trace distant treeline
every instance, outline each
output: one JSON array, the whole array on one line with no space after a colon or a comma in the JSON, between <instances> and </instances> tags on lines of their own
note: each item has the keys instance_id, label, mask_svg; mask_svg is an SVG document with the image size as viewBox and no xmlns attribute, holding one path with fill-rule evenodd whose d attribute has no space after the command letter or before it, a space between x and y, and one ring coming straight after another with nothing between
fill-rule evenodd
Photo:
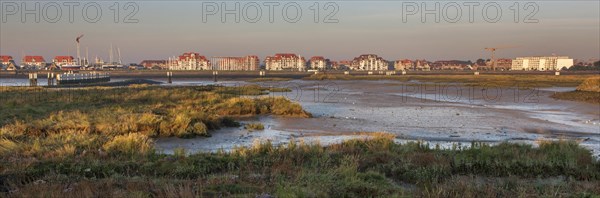
<instances>
[{"instance_id":1,"label":"distant treeline","mask_svg":"<svg viewBox=\"0 0 600 198\"><path fill-rule=\"evenodd\" d=\"M600 61L598 61L594 63L593 66L592 66L574 65L568 69L564 69L562 70L575 71L583 71L596 70L600 70Z\"/></svg>"}]
</instances>

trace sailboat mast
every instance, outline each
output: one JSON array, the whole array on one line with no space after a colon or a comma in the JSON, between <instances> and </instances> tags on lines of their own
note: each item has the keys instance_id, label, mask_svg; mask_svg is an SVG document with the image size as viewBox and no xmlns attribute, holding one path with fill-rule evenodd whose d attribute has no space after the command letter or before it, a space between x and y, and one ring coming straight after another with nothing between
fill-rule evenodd
<instances>
[{"instance_id":1,"label":"sailboat mast","mask_svg":"<svg viewBox=\"0 0 600 198\"><path fill-rule=\"evenodd\" d=\"M112 64L114 63L113 58L113 47L111 42L109 53L109 59L110 63L108 64Z\"/></svg>"},{"instance_id":2,"label":"sailboat mast","mask_svg":"<svg viewBox=\"0 0 600 198\"><path fill-rule=\"evenodd\" d=\"M121 57L121 55L120 48L117 48L118 55L118 59L120 66L122 64Z\"/></svg>"},{"instance_id":3,"label":"sailboat mast","mask_svg":"<svg viewBox=\"0 0 600 198\"><path fill-rule=\"evenodd\" d=\"M86 47L86 52L85 65L86 67L89 66L89 60L88 47Z\"/></svg>"}]
</instances>

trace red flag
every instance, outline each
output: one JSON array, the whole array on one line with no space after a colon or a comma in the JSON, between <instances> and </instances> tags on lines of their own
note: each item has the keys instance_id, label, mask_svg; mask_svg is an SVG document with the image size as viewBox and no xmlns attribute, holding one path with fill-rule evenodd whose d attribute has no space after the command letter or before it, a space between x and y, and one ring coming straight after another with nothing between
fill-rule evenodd
<instances>
[{"instance_id":1,"label":"red flag","mask_svg":"<svg viewBox=\"0 0 600 198\"><path fill-rule=\"evenodd\" d=\"M81 41L79 41L84 35L83 34L81 35L76 38L76 42L78 43Z\"/></svg>"}]
</instances>

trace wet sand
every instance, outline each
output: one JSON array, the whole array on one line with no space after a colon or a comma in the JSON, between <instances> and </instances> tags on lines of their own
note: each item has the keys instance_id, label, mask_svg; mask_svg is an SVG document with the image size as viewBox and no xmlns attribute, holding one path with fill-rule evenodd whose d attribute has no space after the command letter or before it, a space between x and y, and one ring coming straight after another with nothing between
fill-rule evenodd
<instances>
[{"instance_id":1,"label":"wet sand","mask_svg":"<svg viewBox=\"0 0 600 198\"><path fill-rule=\"evenodd\" d=\"M364 138L365 136L356 132L388 132L398 135L397 142L416 141L424 141L450 148L453 144L467 145L474 141L480 142L497 143L506 141L526 143L535 145L539 140L548 140L569 139L579 141L584 146L592 150L596 156L600 155L600 106L586 103L554 100L548 97L556 91L568 91L575 88L549 88L524 90L513 88L475 88L449 84L435 86L413 82L404 83L393 81L311 81L295 80L288 82L274 82L256 83L264 86L289 87L294 91L287 93L272 93L273 96L285 96L300 103L304 108L315 116L314 118L257 117L248 119L264 123L267 129L262 131L249 132L242 128L229 128L213 132L213 137L207 138L184 139L170 138L157 140L157 147L167 153L178 147L182 147L192 152L204 151L229 150L239 146L250 146L256 139L270 140L275 144L284 144L290 141L303 139L307 142L318 142L325 145L351 138Z\"/></svg>"}]
</instances>

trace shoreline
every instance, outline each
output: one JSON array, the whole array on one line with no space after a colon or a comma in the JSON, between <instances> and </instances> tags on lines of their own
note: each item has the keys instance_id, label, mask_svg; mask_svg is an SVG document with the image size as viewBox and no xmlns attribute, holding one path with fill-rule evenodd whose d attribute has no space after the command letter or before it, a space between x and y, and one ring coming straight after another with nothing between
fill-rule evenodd
<instances>
[{"instance_id":1,"label":"shoreline","mask_svg":"<svg viewBox=\"0 0 600 198\"><path fill-rule=\"evenodd\" d=\"M130 71L101 71L110 73L111 77L118 78L167 78L166 72L173 72L173 78L200 78L213 79L213 71L208 70L204 71L180 71L158 70L132 70ZM394 76L425 76L464 75L462 76L474 75L474 71L456 71L437 70L433 71L408 71L406 75L399 74L391 75ZM282 78L301 79L316 74L312 72L278 71L266 71L264 78ZM480 75L497 75L501 76L510 75L542 75L555 76L554 71L479 71ZM235 79L246 78L252 79L257 78L261 78L258 71L218 71L218 78L231 78ZM0 78L27 78L29 71L0 71ZM560 75L599 75L600 71L560 71ZM384 74L377 74L369 75L367 71L350 71L350 76L364 76L381 77L384 79L391 77ZM43 79L47 73L63 73L64 71L35 70L30 72L37 72ZM344 75L344 71L319 71L320 74ZM93 71L79 71L83 73L95 72Z\"/></svg>"}]
</instances>

